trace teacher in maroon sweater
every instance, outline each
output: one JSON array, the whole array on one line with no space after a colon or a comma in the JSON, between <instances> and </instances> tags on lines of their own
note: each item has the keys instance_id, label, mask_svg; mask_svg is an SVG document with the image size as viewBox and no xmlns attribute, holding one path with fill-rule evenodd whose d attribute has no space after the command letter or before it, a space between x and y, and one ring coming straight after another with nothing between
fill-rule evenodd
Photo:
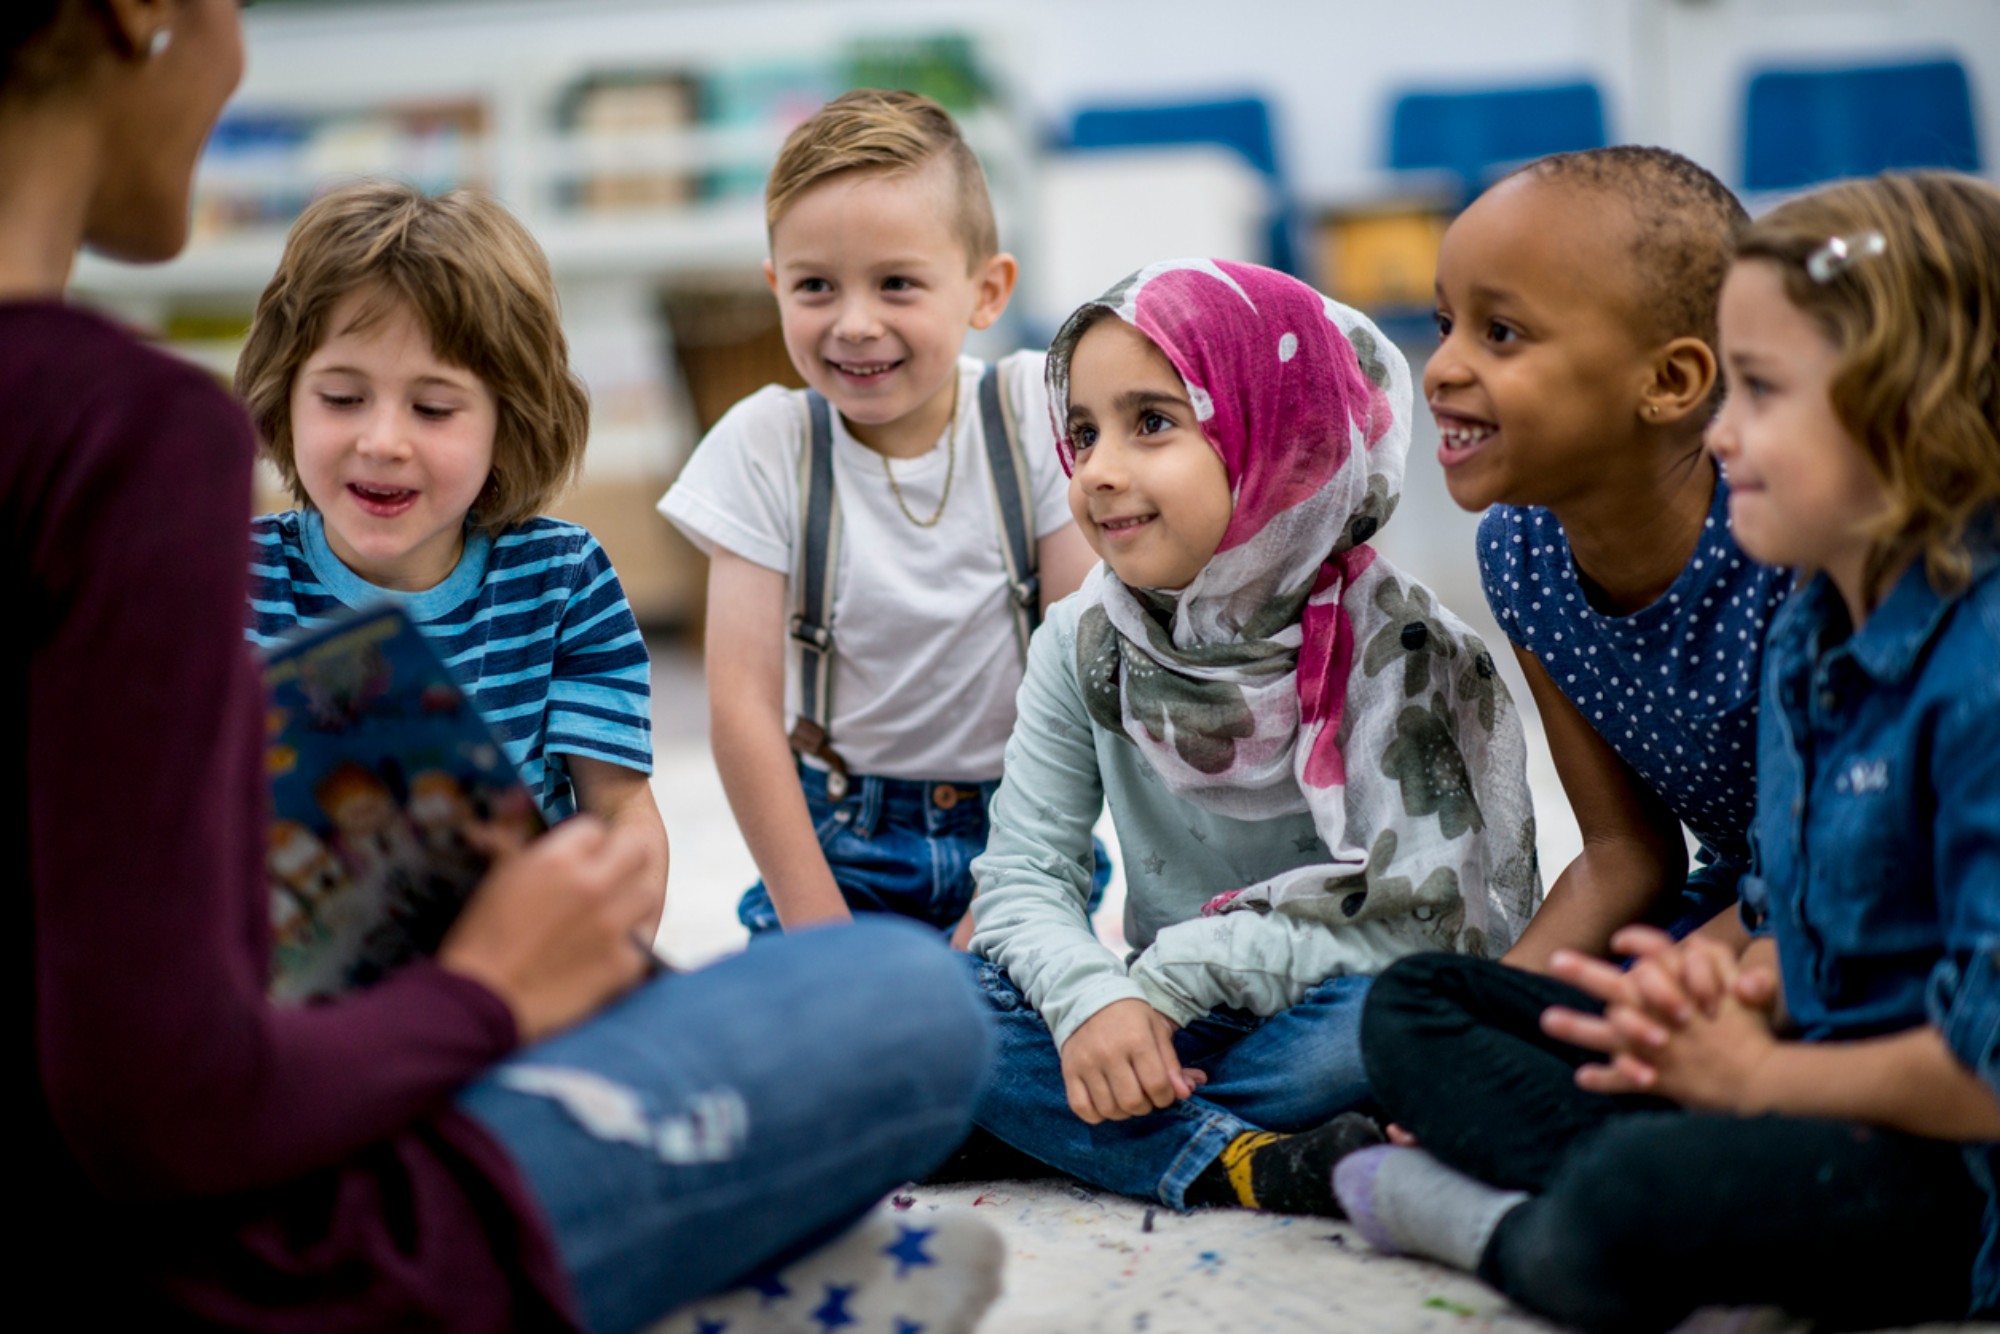
<instances>
[{"instance_id":1,"label":"teacher in maroon sweater","mask_svg":"<svg viewBox=\"0 0 2000 1334\"><path fill-rule=\"evenodd\" d=\"M648 981L632 932L648 911L641 850L600 823L580 818L498 862L439 952L360 994L311 1009L275 1009L263 999L269 958L260 682L242 643L253 439L242 413L204 376L60 299L80 244L132 261L165 260L183 246L195 158L243 67L237 0L10 0L0 8L0 534L15 648L0 657L0 855L14 884L9 1030L18 1133L16 1303L83 1327L111 1311L146 1323L280 1329L634 1327L839 1227L895 1183L933 1167L964 1135L987 1047L967 985L945 949L908 931L853 929L789 938L703 972ZM514 1070L592 1074L663 1128L656 1145L609 1133ZM678 1109L725 1104L733 1115L707 1139L663 1133Z\"/></svg>"}]
</instances>

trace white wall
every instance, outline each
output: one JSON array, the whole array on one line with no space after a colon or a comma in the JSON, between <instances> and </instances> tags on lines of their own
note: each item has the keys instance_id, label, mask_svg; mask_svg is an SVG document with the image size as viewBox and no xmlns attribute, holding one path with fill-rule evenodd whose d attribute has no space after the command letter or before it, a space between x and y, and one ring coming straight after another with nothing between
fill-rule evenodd
<instances>
[{"instance_id":1,"label":"white wall","mask_svg":"<svg viewBox=\"0 0 2000 1334\"><path fill-rule=\"evenodd\" d=\"M1093 101L1198 98L1205 93L1262 92L1273 104L1285 162L1299 194L1311 202L1368 192L1387 153L1389 101L1395 90L1411 86L1452 86L1596 77L1615 110L1631 81L1631 0L1511 0L1503 6L1476 0L1416 0L1390 5L1288 0L1094 0L1065 4L1041 6L1052 18L1037 34L1037 57L1024 68L1027 97L1045 119L1057 123L1075 106Z\"/></svg>"},{"instance_id":2,"label":"white wall","mask_svg":"<svg viewBox=\"0 0 2000 1334\"><path fill-rule=\"evenodd\" d=\"M1610 133L1617 139L1665 144L1694 157L1732 182L1740 179L1742 103L1750 69L1767 63L1858 63L1949 51L1968 66L1973 81L1988 174L2000 174L2000 4L1990 0L1507 0L1413 0L1389 5L1309 0L1058 0L1037 6L1047 18L1034 31L1035 56L1023 66L1024 91L1041 116L1054 122L1083 102L1262 89L1277 109L1283 150L1300 193L1309 200L1337 199L1363 187L1386 157L1387 107L1396 90L1410 86L1556 81L1580 74L1595 78L1606 95Z\"/></svg>"}]
</instances>

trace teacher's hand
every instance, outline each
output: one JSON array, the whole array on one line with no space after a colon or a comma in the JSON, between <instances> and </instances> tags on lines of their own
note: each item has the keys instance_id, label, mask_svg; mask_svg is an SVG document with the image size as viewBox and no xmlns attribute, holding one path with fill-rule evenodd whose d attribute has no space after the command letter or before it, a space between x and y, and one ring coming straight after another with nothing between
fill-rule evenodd
<instances>
[{"instance_id":1,"label":"teacher's hand","mask_svg":"<svg viewBox=\"0 0 2000 1334\"><path fill-rule=\"evenodd\" d=\"M535 1041L585 1018L638 983L655 965L639 942L657 897L648 881L646 850L641 840L589 816L577 816L525 846L502 846L491 836L474 835L495 860L448 933L437 954L439 965L483 983L509 1005L524 1043Z\"/></svg>"}]
</instances>

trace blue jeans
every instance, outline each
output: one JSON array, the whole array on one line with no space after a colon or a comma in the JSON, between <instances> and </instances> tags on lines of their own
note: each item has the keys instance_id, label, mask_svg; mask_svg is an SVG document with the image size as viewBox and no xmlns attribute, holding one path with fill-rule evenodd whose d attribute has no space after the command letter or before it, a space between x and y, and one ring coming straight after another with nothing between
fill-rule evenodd
<instances>
[{"instance_id":1,"label":"blue jeans","mask_svg":"<svg viewBox=\"0 0 2000 1334\"><path fill-rule=\"evenodd\" d=\"M1188 1024L1174 1039L1182 1064L1204 1070L1209 1081L1195 1097L1146 1116L1089 1126L1069 1108L1057 1047L1045 1022L1000 966L975 958L974 965L995 1024L998 1051L992 1079L978 1105L975 1121L992 1135L1070 1175L1125 1194L1156 1199L1175 1209L1185 1209L1184 1190L1236 1135L1253 1130L1303 1132L1370 1101L1359 1041L1360 1015L1372 977L1343 975L1317 984L1294 1006L1264 1020L1240 1011L1217 1010Z\"/></svg>"},{"instance_id":2,"label":"blue jeans","mask_svg":"<svg viewBox=\"0 0 2000 1334\"><path fill-rule=\"evenodd\" d=\"M852 912L897 914L949 932L964 915L974 893L971 862L984 851L989 831L987 809L999 783L910 780L861 775L850 777L848 789L838 801L827 795L826 772L802 764L799 770L810 817L836 883ZM753 938L780 931L780 921L765 884L760 879L740 899L738 916ZM1090 910L1097 908L1111 873L1110 856L1102 843L1094 840L1095 862Z\"/></svg>"},{"instance_id":3,"label":"blue jeans","mask_svg":"<svg viewBox=\"0 0 2000 1334\"><path fill-rule=\"evenodd\" d=\"M930 932L879 920L799 933L692 973L663 975L601 1014L502 1063L462 1094L459 1102L506 1146L547 1218L588 1328L628 1331L830 1237L897 1184L923 1175L963 1140L990 1057L989 1027L954 955Z\"/></svg>"}]
</instances>

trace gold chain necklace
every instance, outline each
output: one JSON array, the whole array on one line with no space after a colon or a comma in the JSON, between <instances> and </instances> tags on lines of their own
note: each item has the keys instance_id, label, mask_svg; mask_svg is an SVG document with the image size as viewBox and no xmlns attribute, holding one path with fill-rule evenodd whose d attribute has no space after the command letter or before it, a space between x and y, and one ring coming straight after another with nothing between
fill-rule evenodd
<instances>
[{"instance_id":1,"label":"gold chain necklace","mask_svg":"<svg viewBox=\"0 0 2000 1334\"><path fill-rule=\"evenodd\" d=\"M902 512L913 525L926 529L935 527L941 519L949 499L955 468L956 437L958 432L958 384L955 378L953 404L948 422L947 447L947 472L939 502L933 514L927 519L920 518L910 509L895 477L887 454L879 455L893 496Z\"/></svg>"}]
</instances>

